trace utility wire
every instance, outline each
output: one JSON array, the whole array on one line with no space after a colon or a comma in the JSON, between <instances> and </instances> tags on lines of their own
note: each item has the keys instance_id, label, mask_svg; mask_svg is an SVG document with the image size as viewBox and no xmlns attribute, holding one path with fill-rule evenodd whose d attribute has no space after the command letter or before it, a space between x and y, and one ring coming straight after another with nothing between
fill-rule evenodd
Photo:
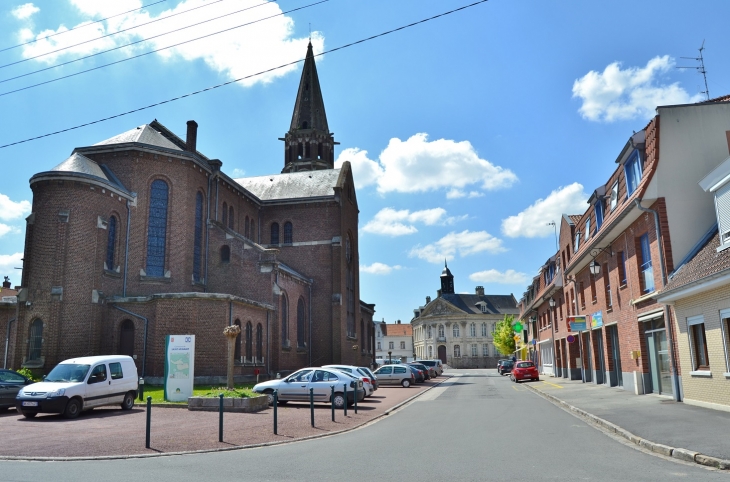
<instances>
[{"instance_id":1,"label":"utility wire","mask_svg":"<svg viewBox=\"0 0 730 482\"><path fill-rule=\"evenodd\" d=\"M4 80L2 82L15 79L60 66L65 65L91 57L123 48L186 29L216 20L270 3L275 0L269 0L262 3L203 21L179 28L141 40L136 41L110 49L86 56L78 58L74 60L59 64ZM146 25L171 18L171 17L209 6L225 0L215 0L215 1L181 12L162 18L157 19L108 34L44 53L6 64L0 65L0 69L32 60L48 55L89 43L137 28Z\"/></svg>"},{"instance_id":2,"label":"utility wire","mask_svg":"<svg viewBox=\"0 0 730 482\"><path fill-rule=\"evenodd\" d=\"M61 32L57 32L41 38L37 38L29 41L12 46L0 49L0 53L1 52L9 50L33 43L38 41L43 40L69 32L78 29L86 27L93 25L97 23L103 22L112 18L136 11L167 1L168 0L160 0L153 3L145 5L139 8L130 10L101 19L87 24L79 25L70 29Z\"/></svg>"},{"instance_id":3,"label":"utility wire","mask_svg":"<svg viewBox=\"0 0 730 482\"><path fill-rule=\"evenodd\" d=\"M117 118L196 95L261 75L303 62L306 59L300 59L295 61L290 62L239 78L215 85L145 106L71 127L41 135L10 143L4 145L0 145L0 149L55 135ZM420 20L415 22L362 39L330 49L314 55L316 57L335 52L372 40L421 24L470 8L488 1L489 0L479 0L479 1Z\"/></svg>"},{"instance_id":4,"label":"utility wire","mask_svg":"<svg viewBox=\"0 0 730 482\"><path fill-rule=\"evenodd\" d=\"M330 0L321 0L314 3L286 11L229 28L208 34L195 38L126 58L80 71L70 74L5 92L0 93L0 97L11 94L79 75L85 73L128 61L185 44L256 23L317 5ZM159 35L104 51L93 54L71 61L36 71L38 72L74 62L115 50L121 49L137 43L143 42L166 34ZM270 3L274 0L270 1L241 10L241 11L255 8ZM34 73L34 72L0 81L1 83ZM224 16L230 15L237 12L233 12ZM199 23L204 23L211 20L207 20ZM193 25L179 29L189 28Z\"/></svg>"}]
</instances>

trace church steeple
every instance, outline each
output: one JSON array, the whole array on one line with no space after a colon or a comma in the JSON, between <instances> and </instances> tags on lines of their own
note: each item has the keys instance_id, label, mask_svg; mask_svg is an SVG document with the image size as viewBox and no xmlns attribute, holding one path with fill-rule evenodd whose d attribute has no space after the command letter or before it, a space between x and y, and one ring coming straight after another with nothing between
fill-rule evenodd
<instances>
[{"instance_id":1,"label":"church steeple","mask_svg":"<svg viewBox=\"0 0 730 482\"><path fill-rule=\"evenodd\" d=\"M447 265L446 260L445 261L445 267L440 277L441 281L441 294L454 294L454 278Z\"/></svg>"},{"instance_id":2,"label":"church steeple","mask_svg":"<svg viewBox=\"0 0 730 482\"><path fill-rule=\"evenodd\" d=\"M290 127L284 138L279 138L285 142L285 165L281 173L326 169L332 169L334 165L334 145L338 144L329 130L311 42L308 46L296 99Z\"/></svg>"}]
</instances>

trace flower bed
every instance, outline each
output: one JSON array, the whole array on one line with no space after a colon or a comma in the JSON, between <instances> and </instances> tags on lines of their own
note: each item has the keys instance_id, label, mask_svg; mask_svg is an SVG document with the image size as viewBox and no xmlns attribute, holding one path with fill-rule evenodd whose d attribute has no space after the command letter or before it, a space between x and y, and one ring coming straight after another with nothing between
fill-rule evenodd
<instances>
[{"instance_id":1,"label":"flower bed","mask_svg":"<svg viewBox=\"0 0 730 482\"><path fill-rule=\"evenodd\" d=\"M245 398L223 397L223 408L224 412L238 412L251 413L261 411L268 408L268 397L264 395ZM188 397L188 410L196 411L219 411L220 397Z\"/></svg>"}]
</instances>

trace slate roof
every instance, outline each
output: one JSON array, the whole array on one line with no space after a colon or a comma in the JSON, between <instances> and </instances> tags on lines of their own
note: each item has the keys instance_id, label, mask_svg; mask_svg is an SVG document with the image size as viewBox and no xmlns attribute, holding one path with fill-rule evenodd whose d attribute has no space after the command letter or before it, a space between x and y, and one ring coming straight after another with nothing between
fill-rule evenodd
<instances>
[{"instance_id":1,"label":"slate roof","mask_svg":"<svg viewBox=\"0 0 730 482\"><path fill-rule=\"evenodd\" d=\"M381 324L381 330L384 336L412 336L412 326L408 324Z\"/></svg>"},{"instance_id":2,"label":"slate roof","mask_svg":"<svg viewBox=\"0 0 730 482\"><path fill-rule=\"evenodd\" d=\"M469 314L519 314L519 309L513 295L487 295L465 294L442 294L440 298L448 302ZM487 311L483 312L476 304L481 302L486 303Z\"/></svg>"},{"instance_id":3,"label":"slate roof","mask_svg":"<svg viewBox=\"0 0 730 482\"><path fill-rule=\"evenodd\" d=\"M94 161L83 155L78 153L74 153L68 158L51 170L51 171L75 173L85 174L91 176L99 178L105 181L109 182L109 179L98 164Z\"/></svg>"},{"instance_id":4,"label":"slate roof","mask_svg":"<svg viewBox=\"0 0 730 482\"><path fill-rule=\"evenodd\" d=\"M153 128L148 124L145 124L95 144L95 146L130 143L138 143L150 145L179 151L183 150L165 137L158 131Z\"/></svg>"},{"instance_id":5,"label":"slate roof","mask_svg":"<svg viewBox=\"0 0 730 482\"><path fill-rule=\"evenodd\" d=\"M720 240L718 231L715 232L693 258L678 268L672 276L664 290L662 290L662 294L666 294L671 291L678 289L725 271L730 270L730 249L725 249L719 252L716 251L720 244Z\"/></svg>"},{"instance_id":6,"label":"slate roof","mask_svg":"<svg viewBox=\"0 0 730 482\"><path fill-rule=\"evenodd\" d=\"M334 188L337 184L341 169L326 169L328 170L304 171L300 172L234 179L239 185L250 192L263 201L270 200L296 199L334 196Z\"/></svg>"}]
</instances>

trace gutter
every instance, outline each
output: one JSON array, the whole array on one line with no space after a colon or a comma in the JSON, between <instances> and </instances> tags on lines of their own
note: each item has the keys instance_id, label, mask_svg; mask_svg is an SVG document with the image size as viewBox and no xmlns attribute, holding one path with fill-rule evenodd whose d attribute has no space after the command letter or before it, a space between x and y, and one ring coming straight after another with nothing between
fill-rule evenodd
<instances>
[{"instance_id":1,"label":"gutter","mask_svg":"<svg viewBox=\"0 0 730 482\"><path fill-rule=\"evenodd\" d=\"M127 281L128 265L129 245L130 231L131 215L131 211L130 202L128 199L126 204L128 212L126 227L125 253L124 264L123 290L123 297L127 297Z\"/></svg>"},{"instance_id":2,"label":"gutter","mask_svg":"<svg viewBox=\"0 0 730 482\"><path fill-rule=\"evenodd\" d=\"M699 293L713 289L730 283L730 268L708 277L704 278L667 292L663 292L656 296L658 303L673 305L676 300Z\"/></svg>"},{"instance_id":3,"label":"gutter","mask_svg":"<svg viewBox=\"0 0 730 482\"><path fill-rule=\"evenodd\" d=\"M8 321L6 333L5 352L3 366L4 369L8 368L7 367L7 361L9 349L9 339L11 327L11 324L17 320L17 317L9 320Z\"/></svg>"},{"instance_id":4,"label":"gutter","mask_svg":"<svg viewBox=\"0 0 730 482\"><path fill-rule=\"evenodd\" d=\"M135 317L144 321L145 325L144 329L143 346L142 372L141 377L144 378L146 374L146 351L149 320L145 317L120 307L115 304L110 304L111 307L118 310Z\"/></svg>"}]
</instances>

